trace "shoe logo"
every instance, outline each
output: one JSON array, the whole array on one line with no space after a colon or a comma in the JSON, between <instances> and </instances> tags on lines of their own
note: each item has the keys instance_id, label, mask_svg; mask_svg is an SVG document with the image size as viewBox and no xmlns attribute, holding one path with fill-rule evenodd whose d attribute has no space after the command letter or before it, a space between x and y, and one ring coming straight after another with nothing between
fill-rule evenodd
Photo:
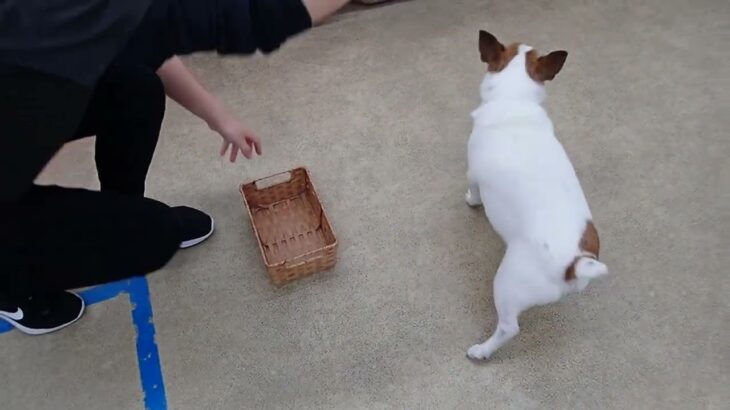
<instances>
[{"instance_id":1,"label":"shoe logo","mask_svg":"<svg viewBox=\"0 0 730 410\"><path fill-rule=\"evenodd\" d=\"M22 309L21 308L17 308L16 312L12 313L8 312L2 312L4 316L6 316L11 319L17 321L22 320L24 317L24 313Z\"/></svg>"}]
</instances>

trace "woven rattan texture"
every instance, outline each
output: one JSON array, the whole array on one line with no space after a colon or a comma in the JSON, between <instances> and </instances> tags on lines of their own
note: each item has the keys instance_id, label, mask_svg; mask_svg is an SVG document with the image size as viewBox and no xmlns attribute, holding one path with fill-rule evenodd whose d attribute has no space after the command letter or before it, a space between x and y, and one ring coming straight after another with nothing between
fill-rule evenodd
<instances>
[{"instance_id":1,"label":"woven rattan texture","mask_svg":"<svg viewBox=\"0 0 730 410\"><path fill-rule=\"evenodd\" d=\"M265 183L281 175L265 178L241 186L241 192L252 222L252 226L262 252L265 264L273 282L279 285L334 266L336 259L336 238L306 169L298 168L289 172L289 179L269 186Z\"/></svg>"}]
</instances>

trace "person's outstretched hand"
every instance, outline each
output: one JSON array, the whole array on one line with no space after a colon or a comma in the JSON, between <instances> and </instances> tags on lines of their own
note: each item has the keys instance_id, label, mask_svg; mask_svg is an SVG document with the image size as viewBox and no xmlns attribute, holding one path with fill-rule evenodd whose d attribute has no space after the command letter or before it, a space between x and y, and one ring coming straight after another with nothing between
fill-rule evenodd
<instances>
[{"instance_id":1,"label":"person's outstretched hand","mask_svg":"<svg viewBox=\"0 0 730 410\"><path fill-rule=\"evenodd\" d=\"M217 98L206 90L203 86L178 57L173 57L165 62L157 71L157 73L164 85L166 94L207 123L210 129L220 134L224 140L221 150L221 156L228 154L231 162L235 162L239 152L247 159L251 159L255 153L261 156L262 152L260 139L249 129Z\"/></svg>"},{"instance_id":2,"label":"person's outstretched hand","mask_svg":"<svg viewBox=\"0 0 730 410\"><path fill-rule=\"evenodd\" d=\"M248 127L235 117L230 117L223 121L216 131L222 136L223 142L220 153L221 156L228 155L231 162L235 162L239 152L247 159L251 159L255 153L262 156L261 141Z\"/></svg>"}]
</instances>

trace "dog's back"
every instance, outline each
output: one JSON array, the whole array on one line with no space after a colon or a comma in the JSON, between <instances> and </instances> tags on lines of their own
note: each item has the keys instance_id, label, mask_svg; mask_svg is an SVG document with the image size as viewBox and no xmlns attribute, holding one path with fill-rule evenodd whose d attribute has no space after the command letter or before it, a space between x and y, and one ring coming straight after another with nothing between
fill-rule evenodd
<instances>
[{"instance_id":1,"label":"dog's back","mask_svg":"<svg viewBox=\"0 0 730 410\"><path fill-rule=\"evenodd\" d=\"M552 125L544 111L538 104L518 103L493 101L495 108L508 114L501 120L493 120L483 125L479 124L481 116L489 117L494 114L490 106L484 106L475 112L475 127L469 142L469 168L470 178L479 185L481 198L490 222L506 243L534 247L535 256L544 258L545 273L559 279L580 252L579 242L592 216L579 182L565 151L553 134Z\"/></svg>"}]
</instances>

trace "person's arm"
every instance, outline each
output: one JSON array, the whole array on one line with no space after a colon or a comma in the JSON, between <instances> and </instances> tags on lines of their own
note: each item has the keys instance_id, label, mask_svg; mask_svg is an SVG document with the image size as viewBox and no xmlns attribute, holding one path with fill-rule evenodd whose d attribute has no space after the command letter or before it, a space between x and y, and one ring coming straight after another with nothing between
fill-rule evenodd
<instances>
[{"instance_id":1,"label":"person's arm","mask_svg":"<svg viewBox=\"0 0 730 410\"><path fill-rule=\"evenodd\" d=\"M349 0L303 0L303 3L309 14L312 21L313 25L317 25L321 23L338 10L351 1Z\"/></svg>"},{"instance_id":2,"label":"person's arm","mask_svg":"<svg viewBox=\"0 0 730 410\"><path fill-rule=\"evenodd\" d=\"M201 51L215 51L219 54L251 55L259 51L265 54L275 51L288 39L320 23L350 1L347 0L169 0L167 1L154 1L136 37L141 46L152 50L152 54L146 58L160 63L176 55L186 55Z\"/></svg>"},{"instance_id":3,"label":"person's arm","mask_svg":"<svg viewBox=\"0 0 730 410\"><path fill-rule=\"evenodd\" d=\"M262 152L260 140L216 97L206 90L203 86L178 57L174 57L166 61L156 72L163 82L166 94L175 101L192 113L207 123L210 129L220 134L224 141L221 151L222 156L230 149L230 161L235 162L239 151L248 159L252 158L254 149L259 156Z\"/></svg>"}]
</instances>

